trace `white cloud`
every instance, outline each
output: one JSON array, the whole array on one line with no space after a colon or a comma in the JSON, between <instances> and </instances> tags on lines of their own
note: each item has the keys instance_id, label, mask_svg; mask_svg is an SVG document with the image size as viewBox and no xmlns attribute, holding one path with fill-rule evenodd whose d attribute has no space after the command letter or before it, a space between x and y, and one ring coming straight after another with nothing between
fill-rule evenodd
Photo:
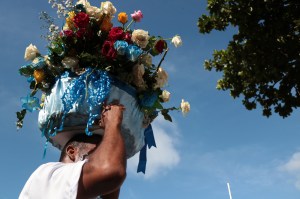
<instances>
[{"instance_id":1,"label":"white cloud","mask_svg":"<svg viewBox=\"0 0 300 199\"><path fill-rule=\"evenodd\" d=\"M281 170L286 172L290 174L294 177L295 183L296 188L300 190L300 152L295 152L297 153L294 153L287 163L283 164L280 168Z\"/></svg>"},{"instance_id":2,"label":"white cloud","mask_svg":"<svg viewBox=\"0 0 300 199\"><path fill-rule=\"evenodd\" d=\"M161 117L158 117L154 122L152 126L153 128L157 148L152 147L151 149L147 149L147 159L146 174L138 174L136 173L138 162L139 157L139 153L134 156L128 160L128 171L135 176L136 175L144 176L147 179L152 178L159 175L165 174L169 170L176 166L180 161L180 156L178 150L176 146L178 143L179 132L177 128L175 123L170 123L166 121Z\"/></svg>"},{"instance_id":3,"label":"white cloud","mask_svg":"<svg viewBox=\"0 0 300 199\"><path fill-rule=\"evenodd\" d=\"M277 183L280 176L277 170L278 164L277 160L265 158L268 157L268 152L265 148L253 145L255 146L249 146L235 147L221 150L208 152L190 157L188 158L194 159L195 163L194 165L195 171L207 175L209 175L214 178L221 183L229 182L233 182L235 185L239 185L243 184L248 186L257 187L271 186Z\"/></svg>"}]
</instances>

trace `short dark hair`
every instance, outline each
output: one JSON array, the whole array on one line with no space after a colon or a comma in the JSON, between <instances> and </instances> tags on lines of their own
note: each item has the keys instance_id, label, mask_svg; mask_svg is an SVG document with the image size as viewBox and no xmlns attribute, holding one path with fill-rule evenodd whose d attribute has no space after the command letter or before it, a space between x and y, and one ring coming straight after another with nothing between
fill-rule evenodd
<instances>
[{"instance_id":1,"label":"short dark hair","mask_svg":"<svg viewBox=\"0 0 300 199\"><path fill-rule=\"evenodd\" d=\"M86 145L86 143L92 143L97 144L101 141L102 137L102 136L95 134L89 136L85 134L78 134L74 136L65 144L65 145L62 150L61 153L59 160L61 162L64 158L66 155L66 148L71 145L80 149L84 148Z\"/></svg>"}]
</instances>

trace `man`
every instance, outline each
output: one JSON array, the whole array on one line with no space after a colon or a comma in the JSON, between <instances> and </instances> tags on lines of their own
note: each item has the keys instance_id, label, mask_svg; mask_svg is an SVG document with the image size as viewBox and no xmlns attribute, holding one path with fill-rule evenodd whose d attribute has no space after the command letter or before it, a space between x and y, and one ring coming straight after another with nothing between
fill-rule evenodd
<instances>
[{"instance_id":1,"label":"man","mask_svg":"<svg viewBox=\"0 0 300 199\"><path fill-rule=\"evenodd\" d=\"M121 105L109 105L104 107L99 125L104 129L104 134L102 138L96 135L90 137L83 135L76 136L67 143L62 151L60 162L44 164L37 169L31 176L24 187L18 199L88 199L100 196L104 199L118 199L120 188L126 176L126 154L124 142L121 132L121 124L123 116L123 112L125 108Z\"/></svg>"}]
</instances>

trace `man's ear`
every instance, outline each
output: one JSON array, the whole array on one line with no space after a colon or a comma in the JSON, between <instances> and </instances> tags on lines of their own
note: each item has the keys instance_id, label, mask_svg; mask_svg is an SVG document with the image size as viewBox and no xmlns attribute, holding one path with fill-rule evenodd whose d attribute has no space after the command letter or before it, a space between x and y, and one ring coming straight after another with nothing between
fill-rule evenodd
<instances>
[{"instance_id":1,"label":"man's ear","mask_svg":"<svg viewBox=\"0 0 300 199\"><path fill-rule=\"evenodd\" d=\"M77 156L78 150L77 152L77 148L72 145L68 145L66 149L66 153L70 160L74 162L75 162Z\"/></svg>"}]
</instances>

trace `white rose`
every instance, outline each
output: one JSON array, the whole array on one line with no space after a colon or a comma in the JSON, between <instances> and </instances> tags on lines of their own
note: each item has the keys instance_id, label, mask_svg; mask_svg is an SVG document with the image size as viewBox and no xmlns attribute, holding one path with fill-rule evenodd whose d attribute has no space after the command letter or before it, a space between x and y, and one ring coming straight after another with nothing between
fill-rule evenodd
<instances>
[{"instance_id":1,"label":"white rose","mask_svg":"<svg viewBox=\"0 0 300 199\"><path fill-rule=\"evenodd\" d=\"M102 14L101 9L98 8L94 6L90 6L86 8L86 10L87 14L91 17L93 17L97 19L101 18Z\"/></svg>"},{"instance_id":2,"label":"white rose","mask_svg":"<svg viewBox=\"0 0 300 199\"><path fill-rule=\"evenodd\" d=\"M76 4L76 5L81 4L85 7L85 8L90 7L90 3L86 0L79 0Z\"/></svg>"},{"instance_id":3,"label":"white rose","mask_svg":"<svg viewBox=\"0 0 300 199\"><path fill-rule=\"evenodd\" d=\"M170 98L170 94L172 94L166 90L163 90L162 95L158 96L164 101L162 102L168 102Z\"/></svg>"},{"instance_id":4,"label":"white rose","mask_svg":"<svg viewBox=\"0 0 300 199\"><path fill-rule=\"evenodd\" d=\"M143 64L136 64L133 68L133 83L137 86L138 90L145 90L147 86L143 78L144 72L145 74L145 69Z\"/></svg>"},{"instance_id":5,"label":"white rose","mask_svg":"<svg viewBox=\"0 0 300 199\"><path fill-rule=\"evenodd\" d=\"M101 5L101 10L102 10L104 14L110 15L114 15L115 14L117 10L116 9L110 1L105 1L107 2L102 2Z\"/></svg>"},{"instance_id":6,"label":"white rose","mask_svg":"<svg viewBox=\"0 0 300 199\"><path fill-rule=\"evenodd\" d=\"M183 43L180 36L178 35L177 35L173 37L171 41L174 45L176 47L178 47L182 45Z\"/></svg>"},{"instance_id":7,"label":"white rose","mask_svg":"<svg viewBox=\"0 0 300 199\"><path fill-rule=\"evenodd\" d=\"M149 41L150 35L149 37L148 31L140 30L142 29L136 29L138 30L134 30L132 34L131 40L139 46L139 47L144 48L146 47Z\"/></svg>"},{"instance_id":8,"label":"white rose","mask_svg":"<svg viewBox=\"0 0 300 199\"><path fill-rule=\"evenodd\" d=\"M145 66L150 67L152 66L152 56L148 54L145 54L141 56L141 64L142 62Z\"/></svg>"},{"instance_id":9,"label":"white rose","mask_svg":"<svg viewBox=\"0 0 300 199\"><path fill-rule=\"evenodd\" d=\"M182 99L181 106L180 107L183 114L184 115L186 115L190 110L190 106L189 102L184 101L184 99Z\"/></svg>"},{"instance_id":10,"label":"white rose","mask_svg":"<svg viewBox=\"0 0 300 199\"><path fill-rule=\"evenodd\" d=\"M156 84L154 85L154 89L163 87L167 82L168 80L168 73L167 75L166 71L164 71L162 67L160 67L157 72L156 80Z\"/></svg>"},{"instance_id":11,"label":"white rose","mask_svg":"<svg viewBox=\"0 0 300 199\"><path fill-rule=\"evenodd\" d=\"M28 61L33 60L40 54L36 46L31 44L26 48L25 52L24 59Z\"/></svg>"},{"instance_id":12,"label":"white rose","mask_svg":"<svg viewBox=\"0 0 300 199\"><path fill-rule=\"evenodd\" d=\"M62 61L62 65L66 68L68 68L72 70L76 69L78 65L79 60L75 57L65 57Z\"/></svg>"}]
</instances>

